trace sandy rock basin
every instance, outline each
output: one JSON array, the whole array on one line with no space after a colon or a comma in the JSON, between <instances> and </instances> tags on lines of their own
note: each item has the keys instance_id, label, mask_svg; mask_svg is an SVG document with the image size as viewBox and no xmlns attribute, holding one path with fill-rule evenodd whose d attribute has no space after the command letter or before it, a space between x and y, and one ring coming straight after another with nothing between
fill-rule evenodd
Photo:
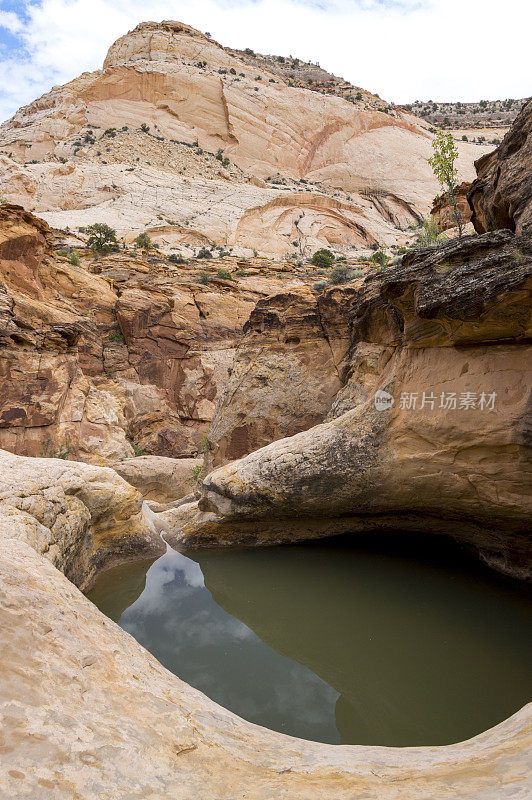
<instances>
[{"instance_id":1,"label":"sandy rock basin","mask_svg":"<svg viewBox=\"0 0 532 800\"><path fill-rule=\"evenodd\" d=\"M499 725L464 743L441 747L398 748L325 745L285 736L246 722L211 701L166 670L152 655L98 610L61 571L69 573L80 586L102 558L125 544L142 556L160 554L160 540L140 515L140 495L108 469L52 459L30 459L3 453L0 501L1 693L0 795L7 798L160 799L235 798L366 798L516 798L527 797L532 710L531 704Z\"/></svg>"}]
</instances>

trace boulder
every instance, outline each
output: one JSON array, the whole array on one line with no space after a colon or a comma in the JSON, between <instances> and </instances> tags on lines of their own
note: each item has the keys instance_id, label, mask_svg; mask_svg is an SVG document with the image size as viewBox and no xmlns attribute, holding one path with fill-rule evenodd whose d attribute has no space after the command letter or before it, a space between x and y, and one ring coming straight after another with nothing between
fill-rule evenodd
<instances>
[{"instance_id":1,"label":"boulder","mask_svg":"<svg viewBox=\"0 0 532 800\"><path fill-rule=\"evenodd\" d=\"M192 491L196 482L196 471L202 466L202 460L197 458L190 458L176 459L159 456L141 456L115 463L113 467L118 474L141 493L144 499L163 504L170 503L183 497Z\"/></svg>"},{"instance_id":2,"label":"boulder","mask_svg":"<svg viewBox=\"0 0 532 800\"><path fill-rule=\"evenodd\" d=\"M54 458L31 458L18 456L0 450L0 528L3 546L13 540L28 545L62 571L73 583L82 588L88 587L97 572L121 561L161 554L165 548L154 528L142 512L142 496L111 469Z\"/></svg>"}]
</instances>

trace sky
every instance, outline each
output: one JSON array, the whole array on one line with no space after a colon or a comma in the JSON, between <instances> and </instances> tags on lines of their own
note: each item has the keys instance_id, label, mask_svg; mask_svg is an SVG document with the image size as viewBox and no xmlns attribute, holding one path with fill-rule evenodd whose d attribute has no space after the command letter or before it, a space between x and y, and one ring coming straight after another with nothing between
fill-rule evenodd
<instances>
[{"instance_id":1,"label":"sky","mask_svg":"<svg viewBox=\"0 0 532 800\"><path fill-rule=\"evenodd\" d=\"M422 100L475 102L481 99L523 98L532 95L532 60L530 56L530 32L532 28L532 0L429 0L149 0L37 0L0 0L0 121L8 118L22 105L84 72L99 69L111 43L143 20L177 19L200 29L227 46L280 55L291 55L312 61L391 102L404 103Z\"/></svg>"}]
</instances>

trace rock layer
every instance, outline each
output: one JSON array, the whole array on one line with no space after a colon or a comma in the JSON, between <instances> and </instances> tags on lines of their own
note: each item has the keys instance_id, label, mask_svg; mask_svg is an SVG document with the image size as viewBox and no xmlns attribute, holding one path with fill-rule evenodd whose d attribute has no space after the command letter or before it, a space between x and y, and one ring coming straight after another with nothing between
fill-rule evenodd
<instances>
[{"instance_id":1,"label":"rock layer","mask_svg":"<svg viewBox=\"0 0 532 800\"><path fill-rule=\"evenodd\" d=\"M292 282L304 286L289 266L276 265L276 269L246 267L239 279L227 280L217 277L216 271L224 262L214 258L206 284L198 280L199 265L175 265L159 255L144 258L129 251L97 260L86 254L78 266L53 251L53 233L44 222L18 207L0 204L0 447L25 455L65 455L108 465L141 451L163 457L190 457L202 450L202 439L212 419L218 397L227 381L235 347L244 323L259 298Z\"/></svg>"},{"instance_id":2,"label":"rock layer","mask_svg":"<svg viewBox=\"0 0 532 800\"><path fill-rule=\"evenodd\" d=\"M346 311L348 300L356 294L356 283L329 290L318 297L306 288L275 294L257 303L244 327L245 336L236 352L229 380L220 398L207 440L206 469L246 454L274 440L308 429L324 419L345 379L345 359L349 343L348 333L349 321Z\"/></svg>"}]
</instances>

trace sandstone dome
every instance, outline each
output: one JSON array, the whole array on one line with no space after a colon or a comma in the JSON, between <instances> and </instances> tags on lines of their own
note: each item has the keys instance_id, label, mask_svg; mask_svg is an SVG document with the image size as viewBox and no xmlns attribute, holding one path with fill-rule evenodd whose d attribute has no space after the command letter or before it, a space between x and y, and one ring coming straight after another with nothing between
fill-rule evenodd
<instances>
[{"instance_id":1,"label":"sandstone dome","mask_svg":"<svg viewBox=\"0 0 532 800\"><path fill-rule=\"evenodd\" d=\"M427 212L438 189L428 163L432 134L416 118L398 111L366 92L350 96L350 84L323 73L331 80L302 88L275 67L275 60L226 49L208 36L181 22L142 23L111 45L102 70L86 73L25 106L0 127L0 173L5 198L39 214L55 227L75 229L100 221L114 226L121 236L133 238L143 230L152 233L163 248L212 244L279 258L295 252L305 256L326 245L345 253L376 243L402 243L405 230ZM459 143L461 178L473 177L473 159L485 150L469 143ZM316 74L316 65L304 65L311 74Z\"/></svg>"}]
</instances>

